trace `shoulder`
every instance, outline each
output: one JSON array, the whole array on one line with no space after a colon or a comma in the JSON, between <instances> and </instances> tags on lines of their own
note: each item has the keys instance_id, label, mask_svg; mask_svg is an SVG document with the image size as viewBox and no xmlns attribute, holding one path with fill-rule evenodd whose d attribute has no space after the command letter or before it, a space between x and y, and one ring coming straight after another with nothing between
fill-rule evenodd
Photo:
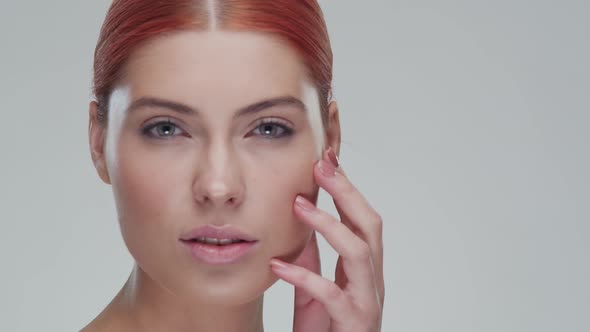
<instances>
[{"instance_id":1,"label":"shoulder","mask_svg":"<svg viewBox=\"0 0 590 332\"><path fill-rule=\"evenodd\" d=\"M127 328L121 324L117 324L116 322L103 322L94 320L80 330L78 332L129 332L133 330Z\"/></svg>"},{"instance_id":2,"label":"shoulder","mask_svg":"<svg viewBox=\"0 0 590 332\"><path fill-rule=\"evenodd\" d=\"M127 321L118 315L112 312L106 310L101 313L93 320L89 324L82 328L79 332L130 332L134 330Z\"/></svg>"}]
</instances>

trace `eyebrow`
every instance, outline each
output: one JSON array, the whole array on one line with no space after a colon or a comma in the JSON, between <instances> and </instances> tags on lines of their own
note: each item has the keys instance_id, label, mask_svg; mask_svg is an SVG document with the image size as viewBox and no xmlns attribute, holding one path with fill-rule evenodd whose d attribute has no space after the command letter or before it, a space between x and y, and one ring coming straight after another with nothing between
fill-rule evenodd
<instances>
[{"instance_id":1,"label":"eyebrow","mask_svg":"<svg viewBox=\"0 0 590 332\"><path fill-rule=\"evenodd\" d=\"M141 108L151 108L149 107L164 108L179 113L189 115L198 116L200 111L187 105L173 101L155 97L144 96L139 98L131 103L127 110L128 113ZM290 96L283 96L279 97L263 100L241 108L236 112L235 117L237 117L262 111L263 110L277 106L294 106L303 111L307 112L307 109L305 105L300 99Z\"/></svg>"}]
</instances>

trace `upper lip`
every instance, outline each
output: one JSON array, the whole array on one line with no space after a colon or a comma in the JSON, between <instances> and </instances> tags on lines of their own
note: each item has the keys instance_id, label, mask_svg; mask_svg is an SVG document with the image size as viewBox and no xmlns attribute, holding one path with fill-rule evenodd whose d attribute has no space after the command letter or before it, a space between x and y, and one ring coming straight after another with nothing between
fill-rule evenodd
<instances>
[{"instance_id":1,"label":"upper lip","mask_svg":"<svg viewBox=\"0 0 590 332\"><path fill-rule=\"evenodd\" d=\"M199 238L229 239L236 239L250 242L257 241L254 237L240 230L235 227L230 225L226 225L221 227L212 225L204 225L196 228L184 234L180 239L186 241Z\"/></svg>"}]
</instances>

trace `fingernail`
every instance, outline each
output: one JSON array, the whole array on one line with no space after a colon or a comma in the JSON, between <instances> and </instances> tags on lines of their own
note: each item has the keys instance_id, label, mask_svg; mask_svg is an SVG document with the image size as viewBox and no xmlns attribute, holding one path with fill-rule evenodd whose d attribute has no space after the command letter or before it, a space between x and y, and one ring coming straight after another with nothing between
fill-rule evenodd
<instances>
[{"instance_id":1,"label":"fingernail","mask_svg":"<svg viewBox=\"0 0 590 332\"><path fill-rule=\"evenodd\" d=\"M270 263L272 268L278 270L283 271L287 271L289 270L289 266L282 262L278 260L272 259Z\"/></svg>"},{"instance_id":2,"label":"fingernail","mask_svg":"<svg viewBox=\"0 0 590 332\"><path fill-rule=\"evenodd\" d=\"M331 147L329 147L327 153L328 151L328 156L335 168L338 168L340 165L339 159L334 151Z\"/></svg>"},{"instance_id":3,"label":"fingernail","mask_svg":"<svg viewBox=\"0 0 590 332\"><path fill-rule=\"evenodd\" d=\"M331 177L335 176L336 169L332 163L324 160L321 160L319 163L320 170L323 175L327 177Z\"/></svg>"},{"instance_id":4,"label":"fingernail","mask_svg":"<svg viewBox=\"0 0 590 332\"><path fill-rule=\"evenodd\" d=\"M304 210L307 211L313 211L315 208L315 206L310 202L306 199L301 196L297 196L296 200L296 204Z\"/></svg>"}]
</instances>

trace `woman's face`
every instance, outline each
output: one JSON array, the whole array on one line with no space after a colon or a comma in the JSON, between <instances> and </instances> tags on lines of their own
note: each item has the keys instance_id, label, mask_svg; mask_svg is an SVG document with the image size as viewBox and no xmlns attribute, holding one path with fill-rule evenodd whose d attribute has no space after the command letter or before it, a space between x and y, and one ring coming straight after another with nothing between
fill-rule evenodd
<instances>
[{"instance_id":1,"label":"woman's face","mask_svg":"<svg viewBox=\"0 0 590 332\"><path fill-rule=\"evenodd\" d=\"M274 37L250 32L180 32L154 40L136 51L128 61L119 85L112 94L104 151L106 168L102 178L112 185L123 237L130 252L142 270L163 287L178 296L232 304L244 303L261 295L276 279L269 267L269 259L276 256L291 262L301 253L312 231L294 218L292 205L297 195L301 194L314 202L317 198L318 188L313 180L313 165L324 145L318 97L308 81L305 68L294 50ZM232 264L210 264L195 259L180 238L188 232L205 224L217 226L231 225L258 240L252 253ZM271 102L245 112L248 105L289 96L274 107ZM304 108L295 101L302 100Z\"/></svg>"}]
</instances>

